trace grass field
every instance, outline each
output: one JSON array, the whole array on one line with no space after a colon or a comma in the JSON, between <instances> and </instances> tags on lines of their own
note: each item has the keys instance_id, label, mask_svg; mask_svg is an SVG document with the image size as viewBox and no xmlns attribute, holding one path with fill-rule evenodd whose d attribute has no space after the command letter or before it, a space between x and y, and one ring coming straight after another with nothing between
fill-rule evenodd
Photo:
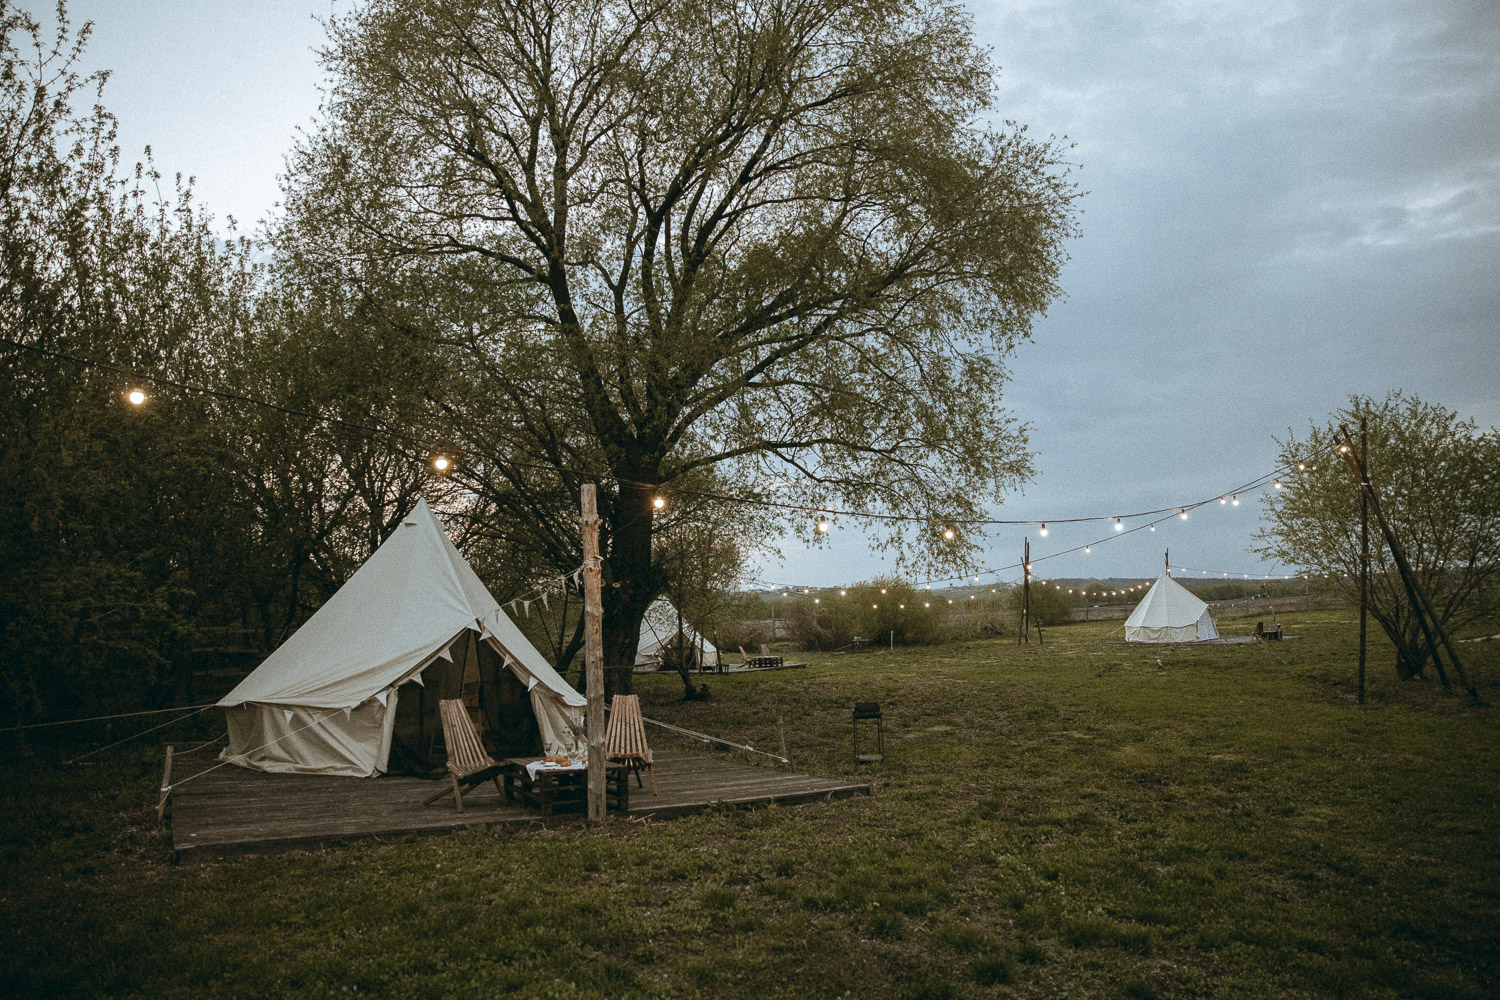
<instances>
[{"instance_id":1,"label":"grass field","mask_svg":"<svg viewBox=\"0 0 1500 1000\"><path fill-rule=\"evenodd\" d=\"M677 821L501 830L347 844L328 851L175 867L149 816L160 768L156 749L70 769L55 765L56 748L13 749L3 766L0 994L21 996L264 997L1347 997L1490 998L1500 990L1500 710L1394 681L1384 640L1373 643L1370 704L1353 704L1355 617L1347 611L1282 616L1295 641L1244 646L1140 648L1112 644L1118 621L1049 629L1045 647L1001 641L814 659L808 670L711 679L712 701L683 704L675 675L638 678L647 715L776 749L779 716L795 771L829 776L860 773L876 784L869 798L751 811L724 809ZM877 699L886 711L887 760L857 771L850 754L850 703ZM1500 642L1461 646L1488 700L1500 704Z\"/></svg>"}]
</instances>

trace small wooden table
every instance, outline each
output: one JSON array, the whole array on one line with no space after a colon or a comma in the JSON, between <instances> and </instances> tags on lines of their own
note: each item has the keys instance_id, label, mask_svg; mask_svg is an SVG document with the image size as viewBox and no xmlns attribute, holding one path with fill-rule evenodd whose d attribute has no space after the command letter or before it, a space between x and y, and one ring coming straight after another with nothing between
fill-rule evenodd
<instances>
[{"instance_id":1,"label":"small wooden table","mask_svg":"<svg viewBox=\"0 0 1500 1000\"><path fill-rule=\"evenodd\" d=\"M558 811L587 812L587 769L543 769L532 777L526 767L536 758L512 758L503 762L501 775L505 800L537 807L544 818ZM620 765L607 763L605 791L606 808L622 812L627 811L629 806L628 770Z\"/></svg>"}]
</instances>

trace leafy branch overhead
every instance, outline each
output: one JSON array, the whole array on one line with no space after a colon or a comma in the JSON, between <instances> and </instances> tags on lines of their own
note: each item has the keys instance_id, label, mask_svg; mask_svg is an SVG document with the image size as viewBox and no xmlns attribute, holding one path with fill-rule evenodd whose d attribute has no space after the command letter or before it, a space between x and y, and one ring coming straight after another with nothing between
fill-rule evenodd
<instances>
[{"instance_id":1,"label":"leafy branch overhead","mask_svg":"<svg viewBox=\"0 0 1500 1000\"><path fill-rule=\"evenodd\" d=\"M1031 474L1024 427L1000 406L1006 359L1053 297L1077 198L1059 145L990 121L993 71L959 3L732 0L547 2L543 0L379 0L331 24L324 121L294 155L280 250L356 281L378 282L426 309L414 332L470 375L475 395L447 415L490 458L526 456L554 467L557 496L572 494L581 475L614 483L603 504L614 571L650 590L649 520L638 516L641 498L663 483L734 482L736 493L862 505L924 516L971 517ZM506 482L492 499L520 514L539 484ZM958 562L963 544L926 553Z\"/></svg>"}]
</instances>

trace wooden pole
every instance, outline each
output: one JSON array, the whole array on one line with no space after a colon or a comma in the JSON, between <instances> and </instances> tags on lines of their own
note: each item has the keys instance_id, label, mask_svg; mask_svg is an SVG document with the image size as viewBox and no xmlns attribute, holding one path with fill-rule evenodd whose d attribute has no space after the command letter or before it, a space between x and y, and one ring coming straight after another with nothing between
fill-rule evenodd
<instances>
[{"instance_id":1,"label":"wooden pole","mask_svg":"<svg viewBox=\"0 0 1500 1000\"><path fill-rule=\"evenodd\" d=\"M156 811L156 816L158 827L164 823L165 817L170 796L174 754L174 746L170 744L166 746L163 776L161 783L159 799Z\"/></svg>"},{"instance_id":2,"label":"wooden pole","mask_svg":"<svg viewBox=\"0 0 1500 1000\"><path fill-rule=\"evenodd\" d=\"M1018 631L1018 645L1024 637L1025 642L1029 644L1030 636L1030 578L1029 537L1024 540L1023 547L1023 601L1020 627Z\"/></svg>"},{"instance_id":3,"label":"wooden pole","mask_svg":"<svg viewBox=\"0 0 1500 1000\"><path fill-rule=\"evenodd\" d=\"M1361 509L1360 612L1357 702L1360 706L1366 703L1366 671L1369 562L1368 499L1367 494L1368 482L1365 478L1360 485ZM1368 476L1367 429L1367 419L1361 416L1360 463Z\"/></svg>"},{"instance_id":4,"label":"wooden pole","mask_svg":"<svg viewBox=\"0 0 1500 1000\"><path fill-rule=\"evenodd\" d=\"M587 704L586 709L588 751L587 772L587 817L590 822L602 822L606 816L605 787L605 735L602 633L602 578L598 536L599 526L595 484L582 484L581 489L581 521L584 562L585 666Z\"/></svg>"},{"instance_id":5,"label":"wooden pole","mask_svg":"<svg viewBox=\"0 0 1500 1000\"><path fill-rule=\"evenodd\" d=\"M1380 504L1367 471L1354 452L1352 438L1347 429L1341 426L1345 447L1341 452L1347 464L1354 470L1394 560L1413 605L1413 609L1427 642L1441 681L1446 689L1449 685L1439 654L1439 641L1447 651L1463 687L1473 700L1480 700L1477 691L1469 680L1461 662L1405 555L1391 527L1384 517Z\"/></svg>"}]
</instances>

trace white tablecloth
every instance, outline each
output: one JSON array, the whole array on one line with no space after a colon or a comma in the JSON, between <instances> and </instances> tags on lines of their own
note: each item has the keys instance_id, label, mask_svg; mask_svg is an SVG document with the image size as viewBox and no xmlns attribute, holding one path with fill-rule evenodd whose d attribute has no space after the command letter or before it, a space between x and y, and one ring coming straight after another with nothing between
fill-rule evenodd
<instances>
[{"instance_id":1,"label":"white tablecloth","mask_svg":"<svg viewBox=\"0 0 1500 1000\"><path fill-rule=\"evenodd\" d=\"M572 765L563 765L539 760L528 763L526 769L530 779L535 780L540 771L586 771L587 764L586 759L575 761Z\"/></svg>"}]
</instances>

